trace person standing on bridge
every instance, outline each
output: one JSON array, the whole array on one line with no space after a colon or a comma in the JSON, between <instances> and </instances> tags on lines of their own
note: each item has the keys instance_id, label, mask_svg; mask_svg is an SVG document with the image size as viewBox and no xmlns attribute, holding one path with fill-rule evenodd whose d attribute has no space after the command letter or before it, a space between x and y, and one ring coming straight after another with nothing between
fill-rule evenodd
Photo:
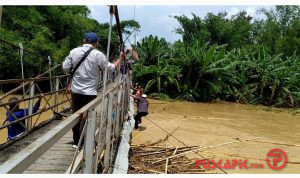
<instances>
[{"instance_id":1,"label":"person standing on bridge","mask_svg":"<svg viewBox=\"0 0 300 178\"><path fill-rule=\"evenodd\" d=\"M63 70L72 70L71 73L72 77L71 84L67 92L71 92L72 103L72 107L73 113L77 111L84 106L97 97L97 88L101 70L104 71L105 69L107 59L105 55L97 49L95 49L99 46L97 34L93 32L89 32L84 35L83 44L82 46L72 49L69 54L65 59L63 63ZM81 118L80 122L75 125L72 130L73 132L73 147L76 148L78 144L79 140L85 121L85 119ZM117 69L121 62L124 57L124 53L121 53L120 58L113 63L107 62L107 69L109 73L113 73Z\"/></svg>"}]
</instances>

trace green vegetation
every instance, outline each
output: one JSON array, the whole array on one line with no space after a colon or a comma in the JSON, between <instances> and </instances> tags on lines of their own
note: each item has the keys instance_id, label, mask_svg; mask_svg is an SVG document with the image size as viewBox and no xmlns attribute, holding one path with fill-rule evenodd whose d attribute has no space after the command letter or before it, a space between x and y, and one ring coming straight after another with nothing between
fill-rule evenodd
<instances>
[{"instance_id":1,"label":"green vegetation","mask_svg":"<svg viewBox=\"0 0 300 178\"><path fill-rule=\"evenodd\" d=\"M109 24L107 23L100 24L96 20L89 18L90 10L85 6L3 6L3 16L0 31L0 38L16 45L23 43L24 48L43 56L42 59L29 53L24 52L24 64L25 78L33 77L40 73L44 72L48 67L48 61L47 56L51 57L54 65L62 62L64 58L72 48L79 46L82 42L83 34L89 31L96 31L101 39L100 50L106 52L108 30ZM21 78L21 69L18 49L6 44L0 43L0 79ZM119 43L118 35L116 27L114 25L112 34L111 49L111 58L116 57L118 49ZM135 21L131 20L122 21L121 25L125 33L129 34L134 28L140 28L139 24ZM56 71L60 72L61 70Z\"/></svg>"},{"instance_id":2,"label":"green vegetation","mask_svg":"<svg viewBox=\"0 0 300 178\"><path fill-rule=\"evenodd\" d=\"M299 107L300 103L300 6L278 6L273 10L260 9L260 14L266 17L257 21L242 11L228 18L226 12L221 12L216 15L209 12L203 19L193 14L192 19L185 16L174 16L181 26L176 31L183 38L171 44L164 39L150 35L138 43L136 48L140 57L140 61L134 65L134 80L146 88L146 93L152 96L169 100L178 99L193 101L205 101L222 100L236 102L267 105L278 107ZM96 20L89 18L90 12L88 8L83 6L4 6L2 24L0 30L0 38L15 44L23 43L23 47L44 57L40 58L25 52L24 57L25 78L36 76L48 68L47 55L53 59L53 64L60 64L71 48L80 46L84 32L96 31L101 39L100 50L105 52L107 44L108 23L99 24ZM0 42L0 79L21 78L18 49ZM113 27L112 42L110 59L114 58L117 54L119 44L116 27ZM135 28L140 28L138 22L132 20L122 21L123 31L128 34Z\"/></svg>"},{"instance_id":3,"label":"green vegetation","mask_svg":"<svg viewBox=\"0 0 300 178\"><path fill-rule=\"evenodd\" d=\"M298 107L300 103L300 61L299 57L300 51L300 10L299 6L276 6L275 10L268 11L263 9L259 12L265 15L264 20L254 20L244 12L240 12L229 19L225 17L228 13L224 12L215 15L209 12L204 19L202 19L193 14L192 20L184 16L175 16L180 25L176 32L182 35L182 40L177 41L172 44L167 43L166 40L151 36L145 38L138 44L137 49L140 55L141 62L134 65L134 80L141 84L145 87L147 93L156 93L155 96L159 96L168 97L193 101L211 101L217 99L236 102L267 105L279 107Z\"/></svg>"}]
</instances>

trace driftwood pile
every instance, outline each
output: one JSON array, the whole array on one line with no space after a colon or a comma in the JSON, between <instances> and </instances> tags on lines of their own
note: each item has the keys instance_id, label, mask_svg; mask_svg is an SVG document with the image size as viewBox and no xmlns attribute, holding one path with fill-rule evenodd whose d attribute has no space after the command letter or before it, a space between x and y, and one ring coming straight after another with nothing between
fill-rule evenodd
<instances>
[{"instance_id":1,"label":"driftwood pile","mask_svg":"<svg viewBox=\"0 0 300 178\"><path fill-rule=\"evenodd\" d=\"M191 150L198 148L198 146L183 147L171 147L160 145L146 144L148 145L131 145L130 154L129 166L128 173L133 174L191 174L195 174L204 173L204 170L199 168L195 169L195 159L191 159L187 158L184 154L181 156L175 157L171 157Z\"/></svg>"}]
</instances>

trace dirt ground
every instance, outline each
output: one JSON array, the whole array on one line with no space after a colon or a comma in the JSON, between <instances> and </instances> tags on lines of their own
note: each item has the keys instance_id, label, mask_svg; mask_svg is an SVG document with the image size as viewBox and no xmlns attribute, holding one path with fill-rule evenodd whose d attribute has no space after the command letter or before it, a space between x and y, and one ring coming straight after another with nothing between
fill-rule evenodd
<instances>
[{"instance_id":1,"label":"dirt ground","mask_svg":"<svg viewBox=\"0 0 300 178\"><path fill-rule=\"evenodd\" d=\"M196 146L201 147L199 154L189 154L185 156L190 160L203 159L203 158L212 159L216 162L222 159L222 166L228 160L234 159L243 161L247 159L247 164L248 168L252 164L263 164L263 168L257 168L239 169L239 166L235 166L235 169L223 169L228 173L300 173L300 115L291 113L287 110L274 111L262 106L255 106L224 102L220 103L197 103L174 101L176 102L170 102L154 100L149 99L150 104L149 109L149 115L143 119L139 129L133 131L132 140L132 145L149 144L164 138L168 135L154 124L155 123L170 133L174 131L173 135L185 144L185 145L171 137L156 145L171 147ZM287 156L287 163L281 170L272 170L266 163L267 154L271 149L279 148L285 152ZM204 172L223 173L218 168ZM142 166L144 160L140 158L140 165L132 165L135 166ZM155 170L155 166L147 165L151 168ZM281 165L283 161L279 161L277 165ZM150 157L156 159L162 155L156 155L156 158ZM134 147L132 149L134 155Z\"/></svg>"}]
</instances>

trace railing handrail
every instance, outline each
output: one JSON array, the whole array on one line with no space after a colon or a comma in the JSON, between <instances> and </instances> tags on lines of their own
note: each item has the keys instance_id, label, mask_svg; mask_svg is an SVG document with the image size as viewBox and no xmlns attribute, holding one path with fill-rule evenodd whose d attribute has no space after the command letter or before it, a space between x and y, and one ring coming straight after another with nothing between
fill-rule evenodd
<instances>
[{"instance_id":1,"label":"railing handrail","mask_svg":"<svg viewBox=\"0 0 300 178\"><path fill-rule=\"evenodd\" d=\"M7 92L3 95L0 96L0 101L13 93L23 88L23 86L25 86L29 84L30 84L30 82L27 82L23 83L17 87L13 89L8 92ZM53 67L41 74L34 78L40 78L42 77L53 70L62 65L60 64L57 65Z\"/></svg>"},{"instance_id":2,"label":"railing handrail","mask_svg":"<svg viewBox=\"0 0 300 178\"><path fill-rule=\"evenodd\" d=\"M34 81L32 82L43 81L52 79L61 78L62 78L70 76L71 75L61 75L59 76L45 77L35 78L19 79L12 79L0 80L0 84L6 84L19 83L26 82L30 82Z\"/></svg>"},{"instance_id":3,"label":"railing handrail","mask_svg":"<svg viewBox=\"0 0 300 178\"><path fill-rule=\"evenodd\" d=\"M0 107L6 106L10 104L23 102L26 101L30 100L31 99L39 98L40 96L41 95L36 95L32 97L25 97L25 98L13 101L12 102L0 103ZM66 90L66 88L62 88L62 89L57 90L59 91L55 91L44 93L42 94L45 96L46 96L61 92Z\"/></svg>"},{"instance_id":4,"label":"railing handrail","mask_svg":"<svg viewBox=\"0 0 300 178\"><path fill-rule=\"evenodd\" d=\"M60 139L79 122L79 118L84 115L86 115L88 111L96 108L102 101L102 97L98 96L93 100L76 112L66 118L60 123L48 132L41 137L36 140L27 147L15 155L0 166L0 173L9 173L22 172L27 169L30 165L44 153L54 144ZM105 95L107 95L111 92L115 91L125 80L110 84L114 85L105 91Z\"/></svg>"},{"instance_id":5,"label":"railing handrail","mask_svg":"<svg viewBox=\"0 0 300 178\"><path fill-rule=\"evenodd\" d=\"M14 101L10 102L4 102L6 103L0 101L0 107L2 107L6 109L8 114L14 118L14 120L13 121L9 121L9 123L5 123L8 121L8 116L0 126L0 130L4 129L14 124L19 123L24 127L26 131L23 133L26 133L32 129L31 127L32 123L31 120L33 116L39 115L34 124L35 127L35 125L39 119L42 113L46 112L51 109L53 111L54 115L58 110L57 111L58 106L70 101L70 100L67 96L67 99L59 103L58 100L58 94L66 90L66 88L63 88L59 89L59 83L60 85L59 79L69 76L67 75L63 75L59 76L47 77L34 78L24 79L22 80L18 79L2 80L5 82L10 83L27 81L28 82L30 81L31 85L30 88L36 86L39 91L43 96L45 100L47 108L44 107L43 110L38 111L34 113L30 112L33 106L33 104L31 104L35 98L38 98L42 95L34 95L34 93L29 94L28 98L25 94L24 94L21 99L18 99ZM24 117L20 118L17 117L14 112L14 108L9 108L8 105L13 104L18 104L25 101L29 101L28 111ZM57 84L55 91L44 93L43 94L37 84L38 81L49 80L53 79L51 78L56 79L56 86ZM52 94L55 94L54 103L53 105L48 102L52 98ZM29 121L31 123L30 127L25 125L22 121L26 121L25 120ZM49 99L45 98L45 96L47 96L50 95Z\"/></svg>"}]
</instances>

